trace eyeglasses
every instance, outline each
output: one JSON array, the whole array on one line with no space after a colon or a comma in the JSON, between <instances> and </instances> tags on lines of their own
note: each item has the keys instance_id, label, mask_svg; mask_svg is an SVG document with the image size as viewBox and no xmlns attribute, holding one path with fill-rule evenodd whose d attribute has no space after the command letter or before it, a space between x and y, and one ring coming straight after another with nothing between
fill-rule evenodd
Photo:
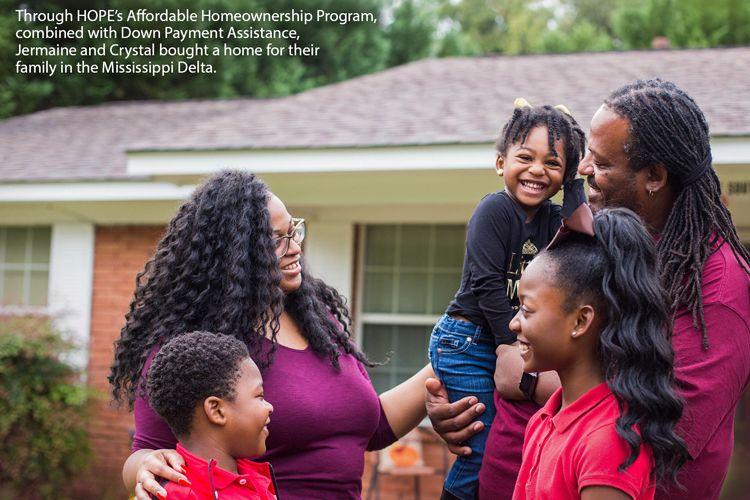
<instances>
[{"instance_id":1,"label":"eyeglasses","mask_svg":"<svg viewBox=\"0 0 750 500\"><path fill-rule=\"evenodd\" d=\"M304 218L292 218L291 220L292 228L289 234L284 236L275 237L274 240L276 247L276 253L280 259L284 257L289 250L290 240L294 240L294 243L301 244L305 237L306 230Z\"/></svg>"}]
</instances>

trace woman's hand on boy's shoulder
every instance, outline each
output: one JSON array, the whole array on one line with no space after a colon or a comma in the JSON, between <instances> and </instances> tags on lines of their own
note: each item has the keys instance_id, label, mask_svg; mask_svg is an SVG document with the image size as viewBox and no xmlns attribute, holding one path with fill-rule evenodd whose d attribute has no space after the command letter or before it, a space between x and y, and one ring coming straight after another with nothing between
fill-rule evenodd
<instances>
[{"instance_id":1,"label":"woman's hand on boy's shoulder","mask_svg":"<svg viewBox=\"0 0 750 500\"><path fill-rule=\"evenodd\" d=\"M477 397L471 396L463 398L453 403L449 402L446 389L438 379L428 378L425 383L426 391L426 397L425 402L428 415L434 429L447 444L451 452L457 455L471 455L471 448L462 444L472 436L482 431L484 424L480 421L474 420L485 411L485 405L479 402Z\"/></svg>"},{"instance_id":2,"label":"woman's hand on boy's shoulder","mask_svg":"<svg viewBox=\"0 0 750 500\"><path fill-rule=\"evenodd\" d=\"M181 484L190 484L186 476L185 477L184 459L175 449L161 449L151 451L144 456L138 468L136 475L135 500L151 500L150 494L162 499L166 498L167 492L158 482L157 477Z\"/></svg>"}]
</instances>

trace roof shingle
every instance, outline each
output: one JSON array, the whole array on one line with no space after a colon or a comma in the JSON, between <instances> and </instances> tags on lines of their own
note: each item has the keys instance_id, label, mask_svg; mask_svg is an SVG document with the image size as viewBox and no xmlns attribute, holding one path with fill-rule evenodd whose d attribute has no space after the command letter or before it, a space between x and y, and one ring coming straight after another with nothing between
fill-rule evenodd
<instances>
[{"instance_id":1,"label":"roof shingle","mask_svg":"<svg viewBox=\"0 0 750 500\"><path fill-rule=\"evenodd\" d=\"M126 152L137 150L187 150L380 146L492 142L511 110L514 98L522 95L533 104L566 104L584 127L604 98L618 86L638 78L660 77L675 82L691 94L705 111L713 136L750 136L750 48L622 52L428 59L286 97L266 100L249 99L166 102L130 102L53 109L0 121L0 180L8 182L49 180L126 179Z\"/></svg>"}]
</instances>

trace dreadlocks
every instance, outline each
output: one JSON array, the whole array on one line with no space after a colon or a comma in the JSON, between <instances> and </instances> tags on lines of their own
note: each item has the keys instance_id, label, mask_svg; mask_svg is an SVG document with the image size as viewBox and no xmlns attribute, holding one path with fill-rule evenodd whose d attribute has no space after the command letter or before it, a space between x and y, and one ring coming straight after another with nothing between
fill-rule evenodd
<instances>
[{"instance_id":1,"label":"dreadlocks","mask_svg":"<svg viewBox=\"0 0 750 500\"><path fill-rule=\"evenodd\" d=\"M677 196L658 245L659 275L673 313L681 307L689 308L696 329L700 323L703 350L709 349L703 310L701 280L704 263L720 241L729 244L741 267L750 275L750 253L741 243L729 212L720 200L721 190L716 172L710 167L711 157L708 125L704 115L693 99L673 83L655 79L644 81L640 80L619 88L605 100L605 105L629 121L630 141L626 148L632 169L637 171L649 165L660 164L667 169L670 186Z\"/></svg>"},{"instance_id":2,"label":"dreadlocks","mask_svg":"<svg viewBox=\"0 0 750 500\"><path fill-rule=\"evenodd\" d=\"M496 144L496 150L504 155L513 143L524 143L531 130L538 126L547 127L549 150L556 155L554 142L561 139L564 143L566 162L563 182L568 183L575 178L577 166L585 151L586 138L584 132L572 116L552 106L546 105L535 107L527 106L515 108L512 117L504 126Z\"/></svg>"}]
</instances>

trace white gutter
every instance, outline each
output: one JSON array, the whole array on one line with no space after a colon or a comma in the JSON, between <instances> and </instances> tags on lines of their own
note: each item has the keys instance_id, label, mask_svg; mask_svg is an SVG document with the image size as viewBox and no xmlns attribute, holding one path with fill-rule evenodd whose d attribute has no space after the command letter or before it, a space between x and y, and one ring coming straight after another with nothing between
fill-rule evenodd
<instances>
[{"instance_id":1,"label":"white gutter","mask_svg":"<svg viewBox=\"0 0 750 500\"><path fill-rule=\"evenodd\" d=\"M494 153L492 144L476 144L472 145L441 145L367 148L293 149L273 150L238 150L143 152L129 152L127 163L127 174L133 176L186 175L203 175L228 168L247 170L258 174L271 173L304 173L412 170L455 170L485 168L494 164Z\"/></svg>"},{"instance_id":2,"label":"white gutter","mask_svg":"<svg viewBox=\"0 0 750 500\"><path fill-rule=\"evenodd\" d=\"M109 201L140 201L179 200L187 198L194 188L194 185L182 186L164 182L74 182L70 183L44 183L0 184L0 203L11 202L30 202Z\"/></svg>"},{"instance_id":3,"label":"white gutter","mask_svg":"<svg viewBox=\"0 0 750 500\"><path fill-rule=\"evenodd\" d=\"M133 176L207 175L227 168L247 170L260 174L269 173L305 173L442 170L457 170L490 168L494 163L494 149L492 144L408 146L392 147L256 150L175 151L129 152L127 163L127 174ZM750 137L722 138L711 140L714 165L731 164L750 164Z\"/></svg>"}]
</instances>

